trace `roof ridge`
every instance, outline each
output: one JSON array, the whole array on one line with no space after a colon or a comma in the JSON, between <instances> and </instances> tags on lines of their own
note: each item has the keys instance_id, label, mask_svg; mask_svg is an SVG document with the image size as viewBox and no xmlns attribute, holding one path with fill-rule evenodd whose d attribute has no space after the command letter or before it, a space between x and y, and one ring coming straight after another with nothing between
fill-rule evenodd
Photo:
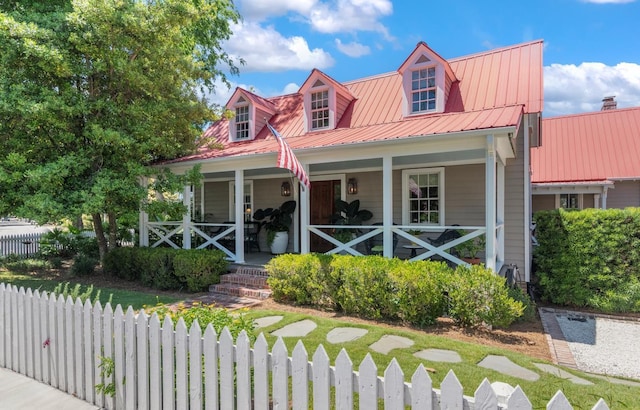
<instances>
[{"instance_id":1,"label":"roof ridge","mask_svg":"<svg viewBox=\"0 0 640 410\"><path fill-rule=\"evenodd\" d=\"M539 43L543 43L543 39L539 39L537 40L533 40L528 42L520 43L493 49L461 56L452 58L446 60L451 63L471 58L475 58L479 57L503 52L512 49L520 48L533 45Z\"/></svg>"}]
</instances>

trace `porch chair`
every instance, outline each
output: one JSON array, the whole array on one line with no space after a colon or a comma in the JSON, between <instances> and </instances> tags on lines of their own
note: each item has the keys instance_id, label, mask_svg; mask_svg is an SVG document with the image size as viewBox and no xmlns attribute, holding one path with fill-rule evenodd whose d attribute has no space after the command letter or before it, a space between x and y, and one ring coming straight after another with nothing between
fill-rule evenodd
<instances>
[{"instance_id":1,"label":"porch chair","mask_svg":"<svg viewBox=\"0 0 640 410\"><path fill-rule=\"evenodd\" d=\"M435 239L426 238L427 242L434 246L439 247L449 242L461 237L461 235L457 229L446 229ZM441 261L444 259L439 255L434 255L428 259ZM455 256L455 249L451 248L447 251ZM454 224L451 226L459 226L458 224Z\"/></svg>"},{"instance_id":2,"label":"porch chair","mask_svg":"<svg viewBox=\"0 0 640 410\"><path fill-rule=\"evenodd\" d=\"M257 248L257 252L261 252L259 241L259 233L261 229L262 225L260 222L254 221L245 222L245 233L244 237L245 243L245 250L250 253L252 247Z\"/></svg>"},{"instance_id":3,"label":"porch chair","mask_svg":"<svg viewBox=\"0 0 640 410\"><path fill-rule=\"evenodd\" d=\"M383 236L382 232L368 239L364 242L366 250L366 254L371 255L382 255L384 249ZM393 233L393 249L395 254L395 249L399 241L399 236L395 233ZM378 222L371 225L373 226L382 226L384 223ZM392 225L396 225L395 223Z\"/></svg>"}]
</instances>

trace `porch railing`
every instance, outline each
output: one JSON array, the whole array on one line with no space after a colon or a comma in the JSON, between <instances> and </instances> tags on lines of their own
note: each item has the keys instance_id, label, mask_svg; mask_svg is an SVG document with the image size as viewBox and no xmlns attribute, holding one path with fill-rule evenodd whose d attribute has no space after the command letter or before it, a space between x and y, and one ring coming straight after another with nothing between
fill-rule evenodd
<instances>
[{"instance_id":1,"label":"porch railing","mask_svg":"<svg viewBox=\"0 0 640 410\"><path fill-rule=\"evenodd\" d=\"M204 249L211 246L224 252L230 260L236 260L236 254L231 244L235 237L236 224L230 223L201 223L191 222L188 227L188 234L191 238L192 247L198 249ZM182 243L185 232L185 230L182 222L171 221L173 222L148 222L149 233L155 235L155 240L149 247L157 247L165 244L175 249L183 248Z\"/></svg>"}]
</instances>

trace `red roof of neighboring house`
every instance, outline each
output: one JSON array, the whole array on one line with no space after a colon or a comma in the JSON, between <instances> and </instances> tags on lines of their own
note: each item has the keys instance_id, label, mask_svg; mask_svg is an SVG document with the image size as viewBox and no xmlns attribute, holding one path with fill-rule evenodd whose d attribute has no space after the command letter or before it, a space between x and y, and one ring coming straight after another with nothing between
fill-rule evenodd
<instances>
[{"instance_id":1,"label":"red roof of neighboring house","mask_svg":"<svg viewBox=\"0 0 640 410\"><path fill-rule=\"evenodd\" d=\"M634 108L610 110L542 119L542 146L531 150L532 183L541 183L591 181L600 181L611 179L640 178L640 107Z\"/></svg>"},{"instance_id":2,"label":"red roof of neighboring house","mask_svg":"<svg viewBox=\"0 0 640 410\"><path fill-rule=\"evenodd\" d=\"M404 117L402 112L403 100L402 77L398 71L342 83L354 98L338 121L335 129L304 133L303 95L299 93L267 98L276 108L276 114L268 120L289 143L293 149L301 149L375 141L504 127L518 126L522 113L541 112L543 99L542 80L542 41L534 41L454 59L447 60L457 79L451 86L444 113L433 113ZM217 142L224 146L223 150L200 149L196 154L178 159L172 162L273 152L277 151L278 145L265 127L258 133L253 141L228 142L228 121L224 119L212 125L203 135L203 147L209 142Z\"/></svg>"}]
</instances>

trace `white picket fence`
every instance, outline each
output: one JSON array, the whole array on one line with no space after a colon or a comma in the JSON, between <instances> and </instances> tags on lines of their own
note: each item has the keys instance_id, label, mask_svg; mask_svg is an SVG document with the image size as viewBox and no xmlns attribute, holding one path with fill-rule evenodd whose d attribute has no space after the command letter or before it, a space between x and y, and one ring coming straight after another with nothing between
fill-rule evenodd
<instances>
[{"instance_id":1,"label":"white picket fence","mask_svg":"<svg viewBox=\"0 0 640 410\"><path fill-rule=\"evenodd\" d=\"M110 409L269 409L308 409L311 402L314 409L353 409L355 404L361 409L404 409L407 405L414 409L531 409L532 405L519 387L507 398L498 399L486 378L476 390L473 397L464 396L462 386L451 370L438 389L434 389L427 371L420 364L408 384L398 363L393 359L381 378L371 356L367 355L356 372L346 350L341 350L333 367L324 348L320 344L310 361L304 345L299 340L290 357L283 341L279 338L269 353L265 337L260 334L252 349L246 333L242 332L235 342L227 328L218 336L210 324L203 332L196 321L188 331L182 318L175 327L168 316L161 322L157 315L136 314L130 306L125 313L119 304L114 311L108 303L103 309L98 301L95 305L77 300L0 284L0 365L52 386L98 406ZM547 405L547 409L556 410L572 408L560 390ZM103 377L100 367L104 357L111 358L115 366L112 376ZM98 383L115 385L115 393L112 397L99 394L95 387ZM601 398L592 409L609 409Z\"/></svg>"},{"instance_id":2,"label":"white picket fence","mask_svg":"<svg viewBox=\"0 0 640 410\"><path fill-rule=\"evenodd\" d=\"M0 236L0 258L8 256L13 254L27 257L36 254L40 248L40 240L44 233L37 232L35 233L29 233L13 235Z\"/></svg>"}]
</instances>

